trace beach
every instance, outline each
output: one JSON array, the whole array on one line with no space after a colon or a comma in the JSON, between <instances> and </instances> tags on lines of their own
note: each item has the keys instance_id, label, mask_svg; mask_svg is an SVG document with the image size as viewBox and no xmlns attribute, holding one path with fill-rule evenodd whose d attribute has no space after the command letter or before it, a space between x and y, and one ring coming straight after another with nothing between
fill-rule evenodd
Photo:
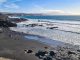
<instances>
[{"instance_id":1,"label":"beach","mask_svg":"<svg viewBox=\"0 0 80 60\"><path fill-rule=\"evenodd\" d=\"M78 32L79 31L72 29L75 31L73 31L68 27L70 29L66 29L65 26L66 27L69 25L71 28L74 24L63 23L47 22L34 21L34 22L30 20L27 21L25 21L18 23L17 22L17 27L8 27L0 28L0 60L3 60L1 59L6 60L4 59L8 60L6 59L11 60L80 60L80 53L79 44L77 43L79 43L78 39L80 38L77 39L75 38L80 36ZM65 29L60 28L62 27L65 28ZM76 26L77 25L73 26L76 27ZM75 44L74 42L75 40ZM74 37L75 36L77 37ZM73 40L70 40L71 39Z\"/></svg>"},{"instance_id":2,"label":"beach","mask_svg":"<svg viewBox=\"0 0 80 60\"><path fill-rule=\"evenodd\" d=\"M26 50L30 49L34 51L34 53L38 51L40 49L44 50L44 47L47 46L48 48L48 45L43 44L35 41L25 40L27 39L23 38L22 34L15 32L13 32L9 30L6 31L1 33L0 34L0 57L11 58L9 59L18 60L38 60L37 56L36 58L34 54L27 54L26 52L26 55L24 51L26 48ZM12 36L11 38L9 35L10 33ZM49 48L50 48L51 47L49 47Z\"/></svg>"},{"instance_id":3,"label":"beach","mask_svg":"<svg viewBox=\"0 0 80 60\"><path fill-rule=\"evenodd\" d=\"M80 60L80 6L80 0L0 0L0 60Z\"/></svg>"},{"instance_id":4,"label":"beach","mask_svg":"<svg viewBox=\"0 0 80 60\"><path fill-rule=\"evenodd\" d=\"M23 33L13 31L8 28L3 28L3 29L0 34L0 60L3 60L1 59L6 60L42 60L46 59L49 60L49 59L54 60L59 60L59 59L63 60L67 59L65 60L72 60L70 59L75 60L79 60L80 55L80 51L77 47L77 46L67 44L64 46L59 46L59 45L55 47L55 46L56 45L52 46L48 44L45 44L45 42L42 42L35 40L27 38L25 38L23 37L28 35L29 36L34 36L32 35L31 35ZM33 52L31 53L26 51L31 50ZM41 55L43 52L47 52L45 53L43 54L45 55ZM52 52L51 55L52 56L48 55L51 53L50 52ZM36 54L40 54L40 55L36 55ZM40 51L42 52L39 52Z\"/></svg>"}]
</instances>

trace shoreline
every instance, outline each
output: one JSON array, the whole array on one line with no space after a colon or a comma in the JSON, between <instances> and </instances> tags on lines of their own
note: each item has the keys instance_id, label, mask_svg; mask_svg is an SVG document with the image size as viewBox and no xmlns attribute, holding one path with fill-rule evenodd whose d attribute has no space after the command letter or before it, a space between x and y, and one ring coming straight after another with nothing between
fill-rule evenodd
<instances>
[{"instance_id":1,"label":"shoreline","mask_svg":"<svg viewBox=\"0 0 80 60\"><path fill-rule=\"evenodd\" d=\"M11 30L19 32L21 32L29 34L42 36L47 37L50 39L63 42L66 43L72 44L75 45L80 45L79 43L80 41L79 42L80 38L80 23L78 22L73 23L75 22L71 22L67 21L69 22L65 22L59 21L61 22L56 21L58 22L47 21L43 21L33 20L35 19L31 20L30 18L30 20L16 24L18 25L17 28L11 28Z\"/></svg>"},{"instance_id":2,"label":"shoreline","mask_svg":"<svg viewBox=\"0 0 80 60\"><path fill-rule=\"evenodd\" d=\"M15 60L15 59L18 60L41 60L36 56L35 55L36 53L41 50L41 51L45 51L50 52L48 51L53 51L57 54L53 57L55 58L51 58L56 60L59 59L65 59L63 58L70 60L70 59L74 60L74 59L78 60L78 57L76 57L80 54L79 53L77 50L79 49L75 48L76 46L71 47L73 46L69 47L71 46L68 47L67 45L63 47L59 46L55 47L54 46L52 47L49 45L44 44L38 41L28 39L24 38L25 33L24 35L24 33L16 32L9 30L5 29L7 30L3 30L6 32L1 33L0 36L1 36L0 39L0 48L1 46L0 51L0 57L7 58ZM74 51L75 54L71 56L76 56L74 57L69 57L68 53L69 51L73 53ZM29 50L29 49L33 51L33 53L25 53L25 50ZM10 36L9 34L10 32ZM46 48L48 49L45 49Z\"/></svg>"},{"instance_id":3,"label":"shoreline","mask_svg":"<svg viewBox=\"0 0 80 60\"><path fill-rule=\"evenodd\" d=\"M45 44L36 41L30 41L30 40L28 40L23 37L23 34L21 35L21 33L15 32L9 30L9 31L7 30L7 32L4 32L0 34L1 37L0 37L0 46L1 48L0 48L0 57L10 58L14 60L16 59L16 60L25 60L28 59L28 60L38 60L38 58L34 56L34 54L26 54L24 52L25 49L27 50L30 49L33 50L33 52L36 52L41 49L41 50L45 50L45 48L44 47L53 48ZM8 33L12 34L12 36L11 37L8 35ZM7 34L7 35L6 35Z\"/></svg>"}]
</instances>

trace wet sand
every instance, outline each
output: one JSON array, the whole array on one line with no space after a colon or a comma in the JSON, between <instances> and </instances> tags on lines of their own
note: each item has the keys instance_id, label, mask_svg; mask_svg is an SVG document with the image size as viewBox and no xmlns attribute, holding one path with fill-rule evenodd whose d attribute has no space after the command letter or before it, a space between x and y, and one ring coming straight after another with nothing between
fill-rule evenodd
<instances>
[{"instance_id":1,"label":"wet sand","mask_svg":"<svg viewBox=\"0 0 80 60\"><path fill-rule=\"evenodd\" d=\"M5 30L1 33L0 34L0 57L11 58L9 59L18 60L40 60L33 54L35 53L39 50L44 50L45 48L44 49L45 46L51 48L50 46L40 43L36 41L34 41L28 40L24 38L23 34L11 31L7 29L3 29ZM28 50L29 49L33 50L33 53L31 54L25 53L24 50ZM6 58L6 60L7 60L7 59Z\"/></svg>"}]
</instances>

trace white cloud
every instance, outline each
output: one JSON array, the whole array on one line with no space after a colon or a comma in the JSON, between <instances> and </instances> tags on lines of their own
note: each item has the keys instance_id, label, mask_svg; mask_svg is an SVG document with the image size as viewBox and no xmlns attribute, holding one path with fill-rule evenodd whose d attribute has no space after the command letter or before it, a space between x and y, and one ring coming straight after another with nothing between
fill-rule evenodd
<instances>
[{"instance_id":1,"label":"white cloud","mask_svg":"<svg viewBox=\"0 0 80 60\"><path fill-rule=\"evenodd\" d=\"M0 4L1 3L7 2L7 0L0 0Z\"/></svg>"},{"instance_id":2,"label":"white cloud","mask_svg":"<svg viewBox=\"0 0 80 60\"><path fill-rule=\"evenodd\" d=\"M4 7L9 8L19 9L18 8L20 7L16 4L13 3L9 4L5 4Z\"/></svg>"},{"instance_id":3,"label":"white cloud","mask_svg":"<svg viewBox=\"0 0 80 60\"><path fill-rule=\"evenodd\" d=\"M0 3L8 2L8 0L0 0ZM13 2L18 2L23 0L10 0Z\"/></svg>"},{"instance_id":4,"label":"white cloud","mask_svg":"<svg viewBox=\"0 0 80 60\"><path fill-rule=\"evenodd\" d=\"M52 15L69 15L73 13L67 11L61 10L57 9L59 10L52 9L48 9L44 7L42 7L38 5L34 5L33 8L30 8L32 9L27 12L30 13L40 13Z\"/></svg>"},{"instance_id":5,"label":"white cloud","mask_svg":"<svg viewBox=\"0 0 80 60\"><path fill-rule=\"evenodd\" d=\"M50 9L45 9L40 12L44 14L56 15L61 15L68 14L66 12L62 10L58 10Z\"/></svg>"},{"instance_id":6,"label":"white cloud","mask_svg":"<svg viewBox=\"0 0 80 60\"><path fill-rule=\"evenodd\" d=\"M23 0L0 0L0 8L1 6L0 11L3 12L20 12L18 11L22 12L19 5L15 3Z\"/></svg>"},{"instance_id":7,"label":"white cloud","mask_svg":"<svg viewBox=\"0 0 80 60\"><path fill-rule=\"evenodd\" d=\"M62 10L55 10L45 9L45 11L44 9L42 13L49 14L58 15L62 14L61 15L66 13Z\"/></svg>"},{"instance_id":8,"label":"white cloud","mask_svg":"<svg viewBox=\"0 0 80 60\"><path fill-rule=\"evenodd\" d=\"M21 0L11 0L12 3L23 1Z\"/></svg>"}]
</instances>

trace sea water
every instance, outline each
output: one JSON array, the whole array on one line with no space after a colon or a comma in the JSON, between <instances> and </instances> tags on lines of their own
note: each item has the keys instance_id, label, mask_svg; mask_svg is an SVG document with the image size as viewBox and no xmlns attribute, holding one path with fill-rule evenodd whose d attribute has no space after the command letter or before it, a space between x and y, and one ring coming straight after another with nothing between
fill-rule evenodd
<instances>
[{"instance_id":1,"label":"sea water","mask_svg":"<svg viewBox=\"0 0 80 60\"><path fill-rule=\"evenodd\" d=\"M59 15L53 16L55 15L52 16L47 16L49 15L45 16L47 15L43 16L38 15L40 16L34 15L30 16L32 15L29 15L25 16L21 16L25 18L36 19L45 19L50 20L54 20L67 21L80 21L80 16L79 15L77 16L67 16L61 15L57 16Z\"/></svg>"},{"instance_id":2,"label":"sea water","mask_svg":"<svg viewBox=\"0 0 80 60\"><path fill-rule=\"evenodd\" d=\"M27 33L28 32L30 34L35 35L37 36L24 36L29 39L30 38L33 40L38 40L49 44L54 45L54 42L57 41L56 44L59 44L59 42L62 42L71 44L76 45L80 45L80 16L23 16L21 17L26 18L35 22L36 21L42 21L47 22L52 24L52 22L55 26L59 26L57 27L59 28L55 29L50 30L52 29L47 29L43 27L18 27L11 30L13 30L22 32ZM38 36L36 35L46 37L46 39L36 37ZM27 22L23 22L22 24L27 24Z\"/></svg>"}]
</instances>

